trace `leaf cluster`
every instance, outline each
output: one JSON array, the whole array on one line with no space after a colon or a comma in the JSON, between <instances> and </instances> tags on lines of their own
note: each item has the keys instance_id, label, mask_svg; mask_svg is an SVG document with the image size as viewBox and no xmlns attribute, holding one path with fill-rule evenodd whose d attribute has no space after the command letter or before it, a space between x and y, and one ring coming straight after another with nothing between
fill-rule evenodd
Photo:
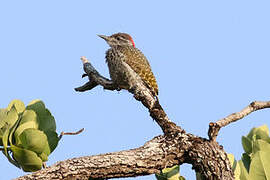
<instances>
[{"instance_id":1,"label":"leaf cluster","mask_svg":"<svg viewBox=\"0 0 270 180\"><path fill-rule=\"evenodd\" d=\"M242 145L245 152L242 155L242 159L237 162L232 154L229 154L229 158L233 169L235 174L235 179L237 180L241 179L242 180L248 180L252 179L261 180L270 179L270 143L269 130L266 124L257 128L254 128L249 132L247 136L242 136Z\"/></svg>"},{"instance_id":2,"label":"leaf cluster","mask_svg":"<svg viewBox=\"0 0 270 180\"><path fill-rule=\"evenodd\" d=\"M18 100L14 100L4 109L0 109L0 146L2 146L2 152L12 164L22 169L27 172L37 171L41 169L44 162L48 161L48 156L51 154L58 144L59 138L56 132L56 124L54 118L41 100L35 100L29 103L26 107L22 101Z\"/></svg>"}]
</instances>

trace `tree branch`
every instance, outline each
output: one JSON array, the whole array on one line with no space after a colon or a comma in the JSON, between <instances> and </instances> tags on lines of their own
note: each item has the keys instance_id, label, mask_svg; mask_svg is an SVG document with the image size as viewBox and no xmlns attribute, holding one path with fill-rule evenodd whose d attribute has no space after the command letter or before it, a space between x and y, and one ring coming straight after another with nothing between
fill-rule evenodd
<instances>
[{"instance_id":1,"label":"tree branch","mask_svg":"<svg viewBox=\"0 0 270 180\"><path fill-rule=\"evenodd\" d=\"M175 165L185 163L191 163L196 171L201 172L208 179L233 179L232 173L230 170L230 165L225 152L223 150L217 143L213 143L207 140L188 134L179 135L172 138L165 136L158 136L139 148L117 152L98 155L75 158L56 163L56 164L31 174L16 179L19 180L33 180L37 179L41 180L54 179L78 179L85 180L90 178L108 178L131 177L154 174L155 173L159 173L161 169ZM219 172L213 175L213 171Z\"/></svg>"},{"instance_id":2,"label":"tree branch","mask_svg":"<svg viewBox=\"0 0 270 180\"><path fill-rule=\"evenodd\" d=\"M132 78L137 78L137 82L138 82L135 88L128 91L133 94L135 99L141 102L147 108L148 108L151 116L159 125L162 129L164 133L168 135L172 133L173 132L184 132L180 127L176 126L176 124L170 121L170 120L163 109L159 103L158 99L153 96L151 91L147 88L140 78L136 77ZM120 90L112 81L100 75L97 70L93 67L87 59L86 57L81 57L81 59L83 63L84 70L89 78L89 82L80 87L75 88L75 90L81 92L83 91L90 90L98 85L102 85L104 89L111 90Z\"/></svg>"},{"instance_id":3,"label":"tree branch","mask_svg":"<svg viewBox=\"0 0 270 180\"><path fill-rule=\"evenodd\" d=\"M77 135L83 132L84 130L84 128L81 129L75 132L61 132L60 136L59 137L60 140L64 135Z\"/></svg>"},{"instance_id":4,"label":"tree branch","mask_svg":"<svg viewBox=\"0 0 270 180\"><path fill-rule=\"evenodd\" d=\"M89 90L93 89L94 88L98 85L104 86L103 87L104 89L113 90L117 90L117 86L110 80L100 75L96 69L89 63L86 57L82 56L81 59L83 63L84 67L84 70L89 78L89 82L88 82L82 86L75 88L75 91L83 92ZM82 77L84 77L85 73Z\"/></svg>"},{"instance_id":5,"label":"tree branch","mask_svg":"<svg viewBox=\"0 0 270 180\"><path fill-rule=\"evenodd\" d=\"M135 99L141 102L149 111L151 117L156 121L163 131L164 135L156 137L141 147L134 149L117 152L98 155L75 158L59 162L52 166L31 174L18 178L19 180L30 179L76 179L103 178L132 177L151 174L160 172L161 169L184 163L192 164L192 168L197 172L201 173L205 179L215 180L220 179L232 180L234 178L230 163L226 153L220 145L215 141L220 128L225 126L240 119L254 111L261 109L270 107L270 102L254 102L238 113L235 113L214 123L210 123L210 127L208 132L210 140L209 140L186 133L183 129L172 122L170 120L161 106L157 98L153 96L151 92L144 84L138 77L138 83L135 88L128 90L133 94ZM101 84L104 89L113 90L120 90L112 81L100 75L96 69L91 65L85 57L82 58L84 69L90 81L82 86L74 89L80 92L90 90Z\"/></svg>"},{"instance_id":6,"label":"tree branch","mask_svg":"<svg viewBox=\"0 0 270 180\"><path fill-rule=\"evenodd\" d=\"M158 166L163 167L165 163L164 159L164 155L163 151L160 146L160 143L164 142L164 137L160 136L148 142L143 146L139 148L130 150L91 156L70 159L65 161L59 162L52 166L48 168L44 169L32 174L19 178L17 180L36 179L65 179L74 178L79 179L98 178L105 177L104 174L106 174L106 178L127 177L157 173L160 171L154 167Z\"/></svg>"},{"instance_id":7,"label":"tree branch","mask_svg":"<svg viewBox=\"0 0 270 180\"><path fill-rule=\"evenodd\" d=\"M243 118L253 112L259 110L267 108L270 108L270 101L255 101L251 103L246 107L240 111L232 114L224 118L217 121L216 123L212 122L209 125L208 135L210 140L216 141L216 139L218 135L219 130L223 127L224 127L233 122L235 122Z\"/></svg>"}]
</instances>

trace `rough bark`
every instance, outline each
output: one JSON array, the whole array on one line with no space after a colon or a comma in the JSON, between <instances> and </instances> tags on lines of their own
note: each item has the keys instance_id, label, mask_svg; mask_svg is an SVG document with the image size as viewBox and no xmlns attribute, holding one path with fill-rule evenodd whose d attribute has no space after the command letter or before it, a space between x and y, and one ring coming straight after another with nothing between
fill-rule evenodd
<instances>
[{"instance_id":1,"label":"rough bark","mask_svg":"<svg viewBox=\"0 0 270 180\"><path fill-rule=\"evenodd\" d=\"M73 179L106 178L133 177L158 173L164 168L180 164L187 163L192 164L193 169L202 174L205 179L225 179L227 180L234 179L233 173L226 153L220 145L216 141L216 137L220 128L243 117L256 110L270 107L270 102L254 102L249 107L244 109L238 113L235 113L215 123L210 123L209 127L209 140L185 132L182 128L178 126L170 120L159 103L158 99L154 97L148 88L138 78L138 84L136 88L130 90L136 99L141 102L149 111L151 117L156 121L165 134L158 136L149 141L139 148L117 152L92 156L88 156L70 159L63 161L34 173L16 179L22 180L29 179ZM98 85L100 85L109 90L119 90L112 81L100 75L84 56L82 58L85 73L89 78L89 82L80 87L74 89L80 92L91 90Z\"/></svg>"},{"instance_id":2,"label":"rough bark","mask_svg":"<svg viewBox=\"0 0 270 180\"><path fill-rule=\"evenodd\" d=\"M193 164L193 168L197 171L204 170L200 172L209 179L229 179L232 175L228 165L226 153L223 150L218 144L189 134L178 134L178 136L172 137L162 136L158 136L149 141L141 147L134 149L111 153L75 158L59 162L54 165L34 173L17 178L19 180L28 180L37 179L41 180L50 179L80 179L101 178L136 177L134 176L149 175L155 173L159 173L161 169L178 164L189 163ZM218 172L215 174L212 172Z\"/></svg>"}]
</instances>

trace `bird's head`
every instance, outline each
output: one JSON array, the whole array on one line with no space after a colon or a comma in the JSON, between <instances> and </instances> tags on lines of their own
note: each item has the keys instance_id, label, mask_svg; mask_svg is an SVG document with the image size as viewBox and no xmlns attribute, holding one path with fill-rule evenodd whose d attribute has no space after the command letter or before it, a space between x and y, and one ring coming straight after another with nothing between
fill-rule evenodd
<instances>
[{"instance_id":1,"label":"bird's head","mask_svg":"<svg viewBox=\"0 0 270 180\"><path fill-rule=\"evenodd\" d=\"M118 46L131 46L135 47L135 44L132 38L129 34L123 33L116 33L118 34L114 34L110 36L101 35L97 35L100 37L104 39L111 47Z\"/></svg>"}]
</instances>

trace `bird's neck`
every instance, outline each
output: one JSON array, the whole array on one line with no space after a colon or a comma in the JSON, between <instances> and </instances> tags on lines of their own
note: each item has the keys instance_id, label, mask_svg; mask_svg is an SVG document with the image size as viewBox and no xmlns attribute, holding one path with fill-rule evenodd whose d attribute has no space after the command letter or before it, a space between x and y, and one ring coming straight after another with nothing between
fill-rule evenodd
<instances>
[{"instance_id":1,"label":"bird's neck","mask_svg":"<svg viewBox=\"0 0 270 180\"><path fill-rule=\"evenodd\" d=\"M116 49L129 48L135 48L133 46L127 45L114 45L110 46L112 49Z\"/></svg>"}]
</instances>

